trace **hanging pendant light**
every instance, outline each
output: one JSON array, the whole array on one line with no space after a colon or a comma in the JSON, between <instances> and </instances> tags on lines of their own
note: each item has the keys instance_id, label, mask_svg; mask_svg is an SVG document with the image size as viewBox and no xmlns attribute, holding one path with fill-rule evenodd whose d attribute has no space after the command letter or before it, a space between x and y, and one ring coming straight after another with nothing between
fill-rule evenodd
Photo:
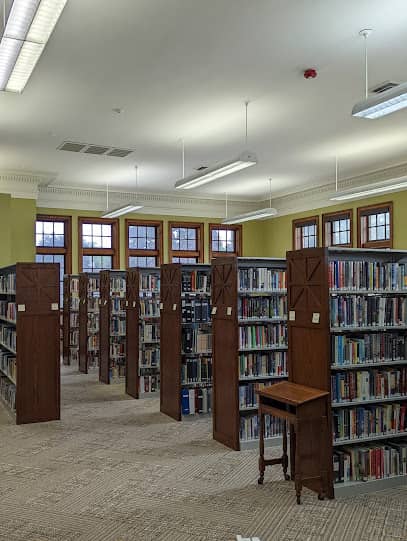
<instances>
[{"instance_id":1,"label":"hanging pendant light","mask_svg":"<svg viewBox=\"0 0 407 541\"><path fill-rule=\"evenodd\" d=\"M222 224L228 225L240 223L257 220L262 220L270 218L276 215L278 211L270 205L272 205L271 200L272 202L271 185L272 180L270 177L269 182L269 191L270 189L269 198L269 207L263 208L258 210L243 214L239 215L223 220Z\"/></svg>"},{"instance_id":2,"label":"hanging pendant light","mask_svg":"<svg viewBox=\"0 0 407 541\"><path fill-rule=\"evenodd\" d=\"M107 207L106 211L102 216L102 218L116 218L130 213L135 212L143 208L144 205L138 202L137 203L138 193L138 167L136 164L135 168L136 172L136 191L135 198L136 202L129 203L116 208L109 211L108 206L109 208L108 191L108 184L107 187Z\"/></svg>"}]
</instances>

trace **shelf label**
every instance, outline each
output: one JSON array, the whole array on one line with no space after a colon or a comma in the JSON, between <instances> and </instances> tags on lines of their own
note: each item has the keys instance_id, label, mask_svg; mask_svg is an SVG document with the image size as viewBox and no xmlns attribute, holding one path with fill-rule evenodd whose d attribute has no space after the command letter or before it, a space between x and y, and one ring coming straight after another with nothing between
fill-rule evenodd
<instances>
[{"instance_id":1,"label":"shelf label","mask_svg":"<svg viewBox=\"0 0 407 541\"><path fill-rule=\"evenodd\" d=\"M320 320L320 313L313 313L312 318L312 323L315 324L319 324Z\"/></svg>"},{"instance_id":2,"label":"shelf label","mask_svg":"<svg viewBox=\"0 0 407 541\"><path fill-rule=\"evenodd\" d=\"M172 308L174 312L175 310L176 312L177 306L177 304L174 303Z\"/></svg>"},{"instance_id":3,"label":"shelf label","mask_svg":"<svg viewBox=\"0 0 407 541\"><path fill-rule=\"evenodd\" d=\"M217 307L213 307L211 311L211 315L216 315L217 311Z\"/></svg>"},{"instance_id":4,"label":"shelf label","mask_svg":"<svg viewBox=\"0 0 407 541\"><path fill-rule=\"evenodd\" d=\"M231 316L232 314L232 307L227 307L226 311L226 315L228 316Z\"/></svg>"},{"instance_id":5,"label":"shelf label","mask_svg":"<svg viewBox=\"0 0 407 541\"><path fill-rule=\"evenodd\" d=\"M86 302L86 299L83 299L82 302L83 306Z\"/></svg>"},{"instance_id":6,"label":"shelf label","mask_svg":"<svg viewBox=\"0 0 407 541\"><path fill-rule=\"evenodd\" d=\"M136 306L136 301L133 301L132 306L134 309Z\"/></svg>"},{"instance_id":7,"label":"shelf label","mask_svg":"<svg viewBox=\"0 0 407 541\"><path fill-rule=\"evenodd\" d=\"M161 302L159 306L161 311L162 310L164 309L164 304Z\"/></svg>"},{"instance_id":8,"label":"shelf label","mask_svg":"<svg viewBox=\"0 0 407 541\"><path fill-rule=\"evenodd\" d=\"M51 306L51 310L54 311L58 311L59 309L59 304L57 303L52 303Z\"/></svg>"},{"instance_id":9,"label":"shelf label","mask_svg":"<svg viewBox=\"0 0 407 541\"><path fill-rule=\"evenodd\" d=\"M107 304L107 300L104 300L103 303L104 306L108 305Z\"/></svg>"},{"instance_id":10,"label":"shelf label","mask_svg":"<svg viewBox=\"0 0 407 541\"><path fill-rule=\"evenodd\" d=\"M18 304L17 310L19 311L17 312L24 312L26 311L26 307L25 304Z\"/></svg>"},{"instance_id":11,"label":"shelf label","mask_svg":"<svg viewBox=\"0 0 407 541\"><path fill-rule=\"evenodd\" d=\"M289 321L295 321L296 317L296 312L294 310L290 310L289 313Z\"/></svg>"}]
</instances>

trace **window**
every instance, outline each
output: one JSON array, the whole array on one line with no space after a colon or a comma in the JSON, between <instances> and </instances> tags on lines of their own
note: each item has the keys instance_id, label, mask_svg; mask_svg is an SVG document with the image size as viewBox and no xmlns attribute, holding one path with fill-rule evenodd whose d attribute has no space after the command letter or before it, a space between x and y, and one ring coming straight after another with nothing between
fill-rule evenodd
<instances>
[{"instance_id":1,"label":"window","mask_svg":"<svg viewBox=\"0 0 407 541\"><path fill-rule=\"evenodd\" d=\"M63 300L63 274L72 272L71 263L71 216L37 215L35 230L35 235L36 253L35 260L39 263L58 263L60 267L60 305L62 308Z\"/></svg>"},{"instance_id":2,"label":"window","mask_svg":"<svg viewBox=\"0 0 407 541\"><path fill-rule=\"evenodd\" d=\"M197 223L179 222L181 223L169 222L169 262L190 263L203 263L203 223Z\"/></svg>"},{"instance_id":3,"label":"window","mask_svg":"<svg viewBox=\"0 0 407 541\"><path fill-rule=\"evenodd\" d=\"M352 209L342 211L323 214L322 218L323 226L323 245L328 247L333 246L352 247Z\"/></svg>"},{"instance_id":4,"label":"window","mask_svg":"<svg viewBox=\"0 0 407 541\"><path fill-rule=\"evenodd\" d=\"M364 248L392 248L393 242L393 203L390 202L379 205L374 205L358 208L358 246Z\"/></svg>"},{"instance_id":5,"label":"window","mask_svg":"<svg viewBox=\"0 0 407 541\"><path fill-rule=\"evenodd\" d=\"M126 239L126 259L128 267L152 267L159 266L162 262L161 253L162 255L162 221L154 221L132 220L128 219L126 223L127 238Z\"/></svg>"},{"instance_id":6,"label":"window","mask_svg":"<svg viewBox=\"0 0 407 541\"><path fill-rule=\"evenodd\" d=\"M240 226L224 226L217 224L209 224L209 235L210 239L209 254L210 258L219 256L232 255L237 256L241 255L242 227Z\"/></svg>"},{"instance_id":7,"label":"window","mask_svg":"<svg viewBox=\"0 0 407 541\"><path fill-rule=\"evenodd\" d=\"M293 245L294 249L313 248L318 246L319 228L319 216L314 216L309 218L303 219L293 220Z\"/></svg>"},{"instance_id":8,"label":"window","mask_svg":"<svg viewBox=\"0 0 407 541\"><path fill-rule=\"evenodd\" d=\"M78 220L79 244L79 272L96 272L107 269L115 269L119 268L119 252L118 231L119 225L117 219L89 218L80 217Z\"/></svg>"}]
</instances>

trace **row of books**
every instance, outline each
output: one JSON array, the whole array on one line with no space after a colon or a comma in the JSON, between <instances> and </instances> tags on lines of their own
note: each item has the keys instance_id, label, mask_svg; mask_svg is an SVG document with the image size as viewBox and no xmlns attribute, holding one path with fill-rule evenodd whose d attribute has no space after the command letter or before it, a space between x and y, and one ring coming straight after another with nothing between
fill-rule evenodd
<instances>
[{"instance_id":1,"label":"row of books","mask_svg":"<svg viewBox=\"0 0 407 541\"><path fill-rule=\"evenodd\" d=\"M8 325L0 324L0 342L6 346L14 351L16 351L16 343L17 335L15 327L12 327Z\"/></svg>"},{"instance_id":2,"label":"row of books","mask_svg":"<svg viewBox=\"0 0 407 541\"><path fill-rule=\"evenodd\" d=\"M111 312L114 313L120 312L124 312L126 308L125 301L126 300L122 297L112 297L111 300Z\"/></svg>"},{"instance_id":3,"label":"row of books","mask_svg":"<svg viewBox=\"0 0 407 541\"><path fill-rule=\"evenodd\" d=\"M239 338L240 348L254 349L261 347L284 346L287 344L287 325L279 323L278 324L256 325L239 326Z\"/></svg>"},{"instance_id":4,"label":"row of books","mask_svg":"<svg viewBox=\"0 0 407 541\"><path fill-rule=\"evenodd\" d=\"M202 356L200 357L187 357L183 359L181 367L181 381L183 384L188 383L206 383L212 380L212 356Z\"/></svg>"},{"instance_id":5,"label":"row of books","mask_svg":"<svg viewBox=\"0 0 407 541\"><path fill-rule=\"evenodd\" d=\"M100 285L100 281L99 277L88 277L88 297L92 297L94 293L99 292L100 288L99 283Z\"/></svg>"},{"instance_id":6,"label":"row of books","mask_svg":"<svg viewBox=\"0 0 407 541\"><path fill-rule=\"evenodd\" d=\"M385 369L381 370L375 369L359 371L349 371L345 373L339 372L331 375L331 389L332 401L337 403L358 400L365 400L407 395L407 367Z\"/></svg>"},{"instance_id":7,"label":"row of books","mask_svg":"<svg viewBox=\"0 0 407 541\"><path fill-rule=\"evenodd\" d=\"M337 483L356 481L367 481L386 478L401 475L406 475L407 471L407 438L406 440L390 441L380 444L374 444L359 446L354 446L344 447L334 451L333 456L334 481Z\"/></svg>"},{"instance_id":8,"label":"row of books","mask_svg":"<svg viewBox=\"0 0 407 541\"><path fill-rule=\"evenodd\" d=\"M286 279L286 271L269 268L252 267L250 268L240 268L238 271L238 286L240 291L265 291L284 290L287 288Z\"/></svg>"},{"instance_id":9,"label":"row of books","mask_svg":"<svg viewBox=\"0 0 407 541\"><path fill-rule=\"evenodd\" d=\"M78 346L72 346L70 345L69 351L69 355L71 363L74 364L78 363L79 361L79 350Z\"/></svg>"},{"instance_id":10,"label":"row of books","mask_svg":"<svg viewBox=\"0 0 407 541\"><path fill-rule=\"evenodd\" d=\"M160 289L160 275L158 274L148 274L140 273L140 289L146 291L159 291Z\"/></svg>"},{"instance_id":11,"label":"row of books","mask_svg":"<svg viewBox=\"0 0 407 541\"><path fill-rule=\"evenodd\" d=\"M262 388L266 387L271 386L273 382L269 381L267 382L259 383L255 383L239 384L239 408L241 409L254 407L258 407L258 397L256 391Z\"/></svg>"},{"instance_id":12,"label":"row of books","mask_svg":"<svg viewBox=\"0 0 407 541\"><path fill-rule=\"evenodd\" d=\"M111 318L110 325L110 334L114 336L126 336L126 320L124 317L116 316L113 315Z\"/></svg>"},{"instance_id":13,"label":"row of books","mask_svg":"<svg viewBox=\"0 0 407 541\"><path fill-rule=\"evenodd\" d=\"M0 276L0 294L15 294L16 288L16 274L14 273L10 273L8 274L4 274Z\"/></svg>"},{"instance_id":14,"label":"row of books","mask_svg":"<svg viewBox=\"0 0 407 541\"><path fill-rule=\"evenodd\" d=\"M210 328L203 328L187 327L183 329L181 340L181 346L182 352L187 353L206 353L212 350L212 334Z\"/></svg>"},{"instance_id":15,"label":"row of books","mask_svg":"<svg viewBox=\"0 0 407 541\"><path fill-rule=\"evenodd\" d=\"M266 376L283 376L287 375L287 355L285 351L279 352L271 352L267 353L263 352L247 353L239 353L239 378Z\"/></svg>"},{"instance_id":16,"label":"row of books","mask_svg":"<svg viewBox=\"0 0 407 541\"><path fill-rule=\"evenodd\" d=\"M93 335L89 335L87 339L88 343L87 342L88 352L94 352L99 350L99 335L97 334L91 334Z\"/></svg>"},{"instance_id":17,"label":"row of books","mask_svg":"<svg viewBox=\"0 0 407 541\"><path fill-rule=\"evenodd\" d=\"M79 297L72 297L71 295L70 300L70 312L75 312L79 311L80 300Z\"/></svg>"},{"instance_id":18,"label":"row of books","mask_svg":"<svg viewBox=\"0 0 407 541\"><path fill-rule=\"evenodd\" d=\"M116 363L110 367L109 372L109 380L121 378L125 377L125 365Z\"/></svg>"},{"instance_id":19,"label":"row of books","mask_svg":"<svg viewBox=\"0 0 407 541\"><path fill-rule=\"evenodd\" d=\"M88 313L93 312L98 313L99 311L99 300L101 300L97 297L89 297L88 299L88 303L87 310L88 308Z\"/></svg>"},{"instance_id":20,"label":"row of books","mask_svg":"<svg viewBox=\"0 0 407 541\"><path fill-rule=\"evenodd\" d=\"M114 339L118 337L113 337L111 338L110 349L110 356L113 360L119 357L124 357L125 355L125 341L117 341Z\"/></svg>"},{"instance_id":21,"label":"row of books","mask_svg":"<svg viewBox=\"0 0 407 541\"><path fill-rule=\"evenodd\" d=\"M160 350L159 346L154 348L145 348L140 354L140 368L147 369L155 368L159 368L160 364Z\"/></svg>"},{"instance_id":22,"label":"row of books","mask_svg":"<svg viewBox=\"0 0 407 541\"><path fill-rule=\"evenodd\" d=\"M90 312L88 313L87 324L88 332L91 333L97 333L99 330L99 314L97 313Z\"/></svg>"},{"instance_id":23,"label":"row of books","mask_svg":"<svg viewBox=\"0 0 407 541\"><path fill-rule=\"evenodd\" d=\"M97 368L99 365L99 355L98 348L97 350L88 352L88 360L87 358L88 369Z\"/></svg>"},{"instance_id":24,"label":"row of books","mask_svg":"<svg viewBox=\"0 0 407 541\"><path fill-rule=\"evenodd\" d=\"M183 388L181 391L181 411L182 415L191 415L208 413L212 411L212 388L208 387L200 387L191 389Z\"/></svg>"},{"instance_id":25,"label":"row of books","mask_svg":"<svg viewBox=\"0 0 407 541\"><path fill-rule=\"evenodd\" d=\"M211 307L210 302L208 298L189 298L187 297L182 299L181 306L181 314L183 323L206 322L211 322Z\"/></svg>"},{"instance_id":26,"label":"row of books","mask_svg":"<svg viewBox=\"0 0 407 541\"><path fill-rule=\"evenodd\" d=\"M73 328L79 327L79 313L77 312L70 312L70 327Z\"/></svg>"},{"instance_id":27,"label":"row of books","mask_svg":"<svg viewBox=\"0 0 407 541\"><path fill-rule=\"evenodd\" d=\"M4 400L11 410L15 411L16 407L16 388L14 384L7 378L0 375L0 397Z\"/></svg>"},{"instance_id":28,"label":"row of books","mask_svg":"<svg viewBox=\"0 0 407 541\"><path fill-rule=\"evenodd\" d=\"M183 271L181 278L181 292L197 292L210 293L210 288L211 284L210 277L210 270L193 270L189 271Z\"/></svg>"},{"instance_id":29,"label":"row of books","mask_svg":"<svg viewBox=\"0 0 407 541\"><path fill-rule=\"evenodd\" d=\"M79 347L79 330L75 329L71 329L69 332L69 345L72 346Z\"/></svg>"},{"instance_id":30,"label":"row of books","mask_svg":"<svg viewBox=\"0 0 407 541\"><path fill-rule=\"evenodd\" d=\"M238 317L242 319L257 318L271 318L275 317L282 318L287 318L287 297L284 295L277 295L279 296L261 297L239 297L238 302Z\"/></svg>"},{"instance_id":31,"label":"row of books","mask_svg":"<svg viewBox=\"0 0 407 541\"><path fill-rule=\"evenodd\" d=\"M160 389L160 379L159 375L142 375L139 379L139 392L142 393L158 392Z\"/></svg>"},{"instance_id":32,"label":"row of books","mask_svg":"<svg viewBox=\"0 0 407 541\"><path fill-rule=\"evenodd\" d=\"M146 342L151 341L156 341L160 339L160 327L159 323L144 323L142 327L142 340Z\"/></svg>"},{"instance_id":33,"label":"row of books","mask_svg":"<svg viewBox=\"0 0 407 541\"><path fill-rule=\"evenodd\" d=\"M260 434L260 424L258 414L254 415L245 415L240 417L240 441L248 441L259 438ZM267 415L265 415L265 438L270 438L282 435L283 429L283 422L281 419Z\"/></svg>"},{"instance_id":34,"label":"row of books","mask_svg":"<svg viewBox=\"0 0 407 541\"><path fill-rule=\"evenodd\" d=\"M160 306L159 299L147 299L143 298L141 299L140 300L140 315L144 317L159 317L160 315Z\"/></svg>"},{"instance_id":35,"label":"row of books","mask_svg":"<svg viewBox=\"0 0 407 541\"><path fill-rule=\"evenodd\" d=\"M329 261L329 287L332 289L374 290L381 289L391 291L407 289L407 278L406 265L403 263L392 263L376 261Z\"/></svg>"},{"instance_id":36,"label":"row of books","mask_svg":"<svg viewBox=\"0 0 407 541\"><path fill-rule=\"evenodd\" d=\"M16 319L16 304L13 302L11 302L0 300L0 317L7 319L11 321L15 321Z\"/></svg>"},{"instance_id":37,"label":"row of books","mask_svg":"<svg viewBox=\"0 0 407 541\"><path fill-rule=\"evenodd\" d=\"M378 333L367 333L360 336L338 335L331 336L332 344L332 363L338 365L349 365L387 361L392 360L407 360L407 341L405 335L392 332L380 332Z\"/></svg>"},{"instance_id":38,"label":"row of books","mask_svg":"<svg viewBox=\"0 0 407 541\"><path fill-rule=\"evenodd\" d=\"M362 406L355 408L334 409L332 414L333 432L334 441L345 440L353 440L361 438L395 434L406 431L407 436L407 402L369 406Z\"/></svg>"},{"instance_id":39,"label":"row of books","mask_svg":"<svg viewBox=\"0 0 407 541\"><path fill-rule=\"evenodd\" d=\"M110 285L111 295L119 296L121 297L125 297L126 287L126 281L125 277L116 276L112 274L110 276Z\"/></svg>"},{"instance_id":40,"label":"row of books","mask_svg":"<svg viewBox=\"0 0 407 541\"><path fill-rule=\"evenodd\" d=\"M70 282L70 296L73 297L79 298L79 278L77 277L71 277Z\"/></svg>"},{"instance_id":41,"label":"row of books","mask_svg":"<svg viewBox=\"0 0 407 541\"><path fill-rule=\"evenodd\" d=\"M362 327L371 326L384 326L407 325L407 298L398 296L394 297L382 296L366 296L341 295L330 298L331 327L352 326L358 326Z\"/></svg>"},{"instance_id":42,"label":"row of books","mask_svg":"<svg viewBox=\"0 0 407 541\"><path fill-rule=\"evenodd\" d=\"M10 352L0 349L0 369L2 373L6 375L15 382L17 377L17 368L16 359L15 355Z\"/></svg>"}]
</instances>

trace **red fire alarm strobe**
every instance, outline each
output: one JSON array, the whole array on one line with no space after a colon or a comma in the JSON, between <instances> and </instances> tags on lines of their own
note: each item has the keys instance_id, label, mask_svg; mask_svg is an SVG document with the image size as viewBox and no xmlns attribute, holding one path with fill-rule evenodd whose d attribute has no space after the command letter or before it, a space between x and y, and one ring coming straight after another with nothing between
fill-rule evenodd
<instances>
[{"instance_id":1,"label":"red fire alarm strobe","mask_svg":"<svg viewBox=\"0 0 407 541\"><path fill-rule=\"evenodd\" d=\"M305 79L316 78L317 76L317 71L313 68L309 68L304 71L304 75L303 73Z\"/></svg>"}]
</instances>

